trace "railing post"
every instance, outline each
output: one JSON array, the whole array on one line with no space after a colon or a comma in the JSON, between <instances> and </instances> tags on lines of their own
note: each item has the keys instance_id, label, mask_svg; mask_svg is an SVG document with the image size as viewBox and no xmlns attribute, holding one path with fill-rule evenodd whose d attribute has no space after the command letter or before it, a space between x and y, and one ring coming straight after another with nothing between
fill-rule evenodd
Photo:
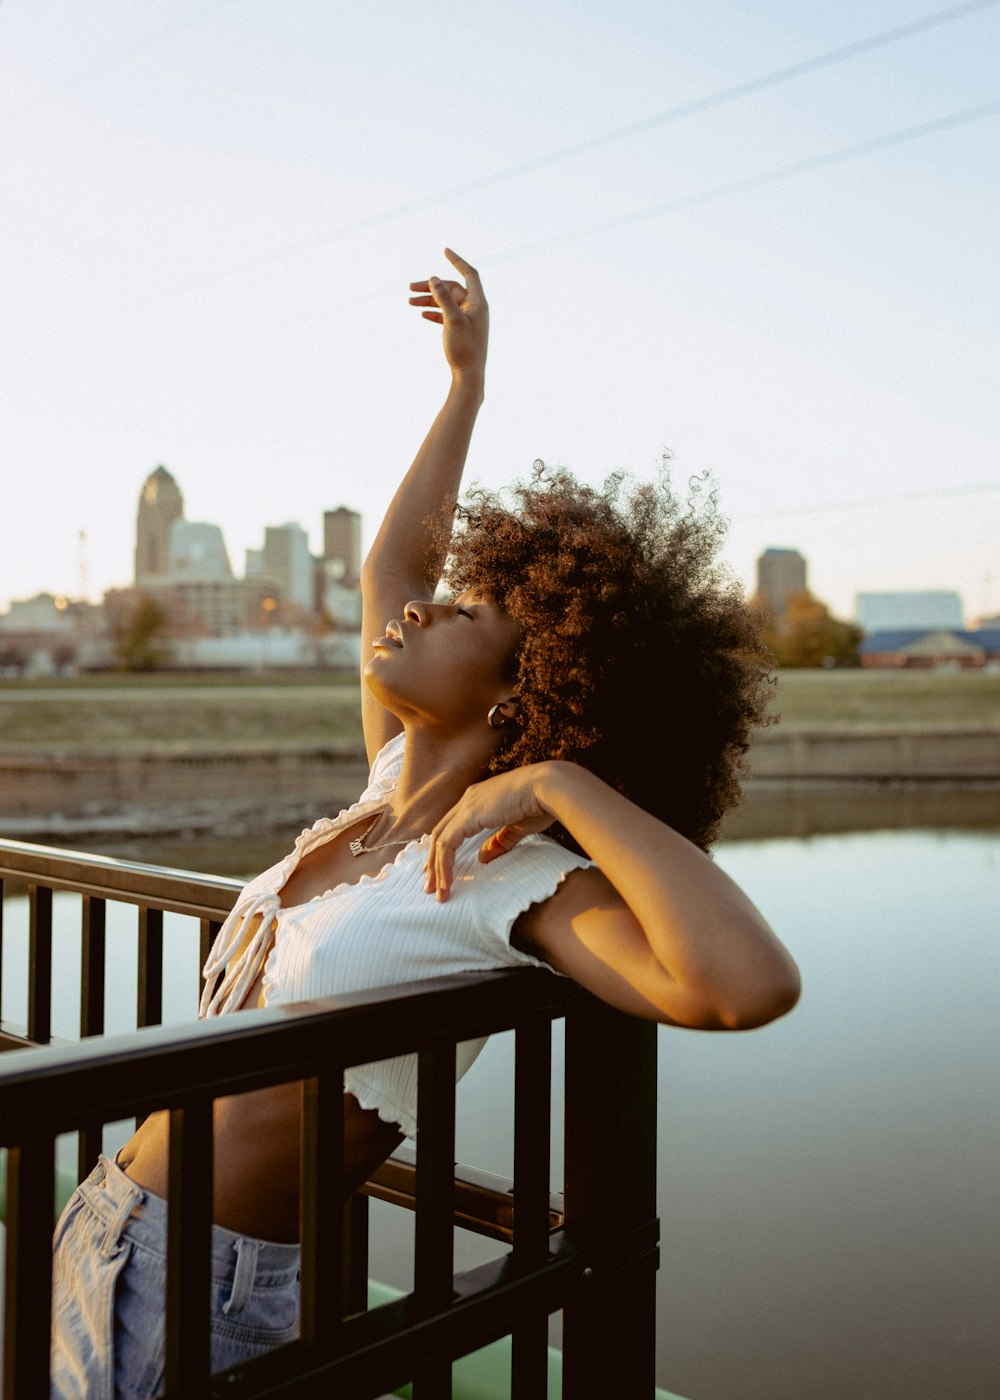
<instances>
[{"instance_id":1,"label":"railing post","mask_svg":"<svg viewBox=\"0 0 1000 1400\"><path fill-rule=\"evenodd\" d=\"M192 1096L185 1107L169 1111L168 1199L166 1295L165 1378L167 1393L191 1400L208 1394L210 1361L210 1279L213 1190L213 1108L211 1098Z\"/></svg>"},{"instance_id":2,"label":"railing post","mask_svg":"<svg viewBox=\"0 0 1000 1400\"><path fill-rule=\"evenodd\" d=\"M163 937L163 914L161 910L140 906L138 920L138 971L137 994L137 1025L141 1027L160 1024L162 1017Z\"/></svg>"},{"instance_id":3,"label":"railing post","mask_svg":"<svg viewBox=\"0 0 1000 1400\"><path fill-rule=\"evenodd\" d=\"M49 1042L51 1035L52 918L53 889L32 883L29 887L29 972L27 1033L29 1040L42 1044Z\"/></svg>"},{"instance_id":4,"label":"railing post","mask_svg":"<svg viewBox=\"0 0 1000 1400\"><path fill-rule=\"evenodd\" d=\"M106 953L106 900L85 894L82 898L80 1014L80 1035L82 1039L104 1034L104 1008ZM103 1124L98 1120L81 1127L78 1139L78 1177L82 1180L92 1167L101 1150L103 1142Z\"/></svg>"},{"instance_id":5,"label":"railing post","mask_svg":"<svg viewBox=\"0 0 1000 1400\"><path fill-rule=\"evenodd\" d=\"M344 1102L343 1069L339 1066L303 1081L300 1212L301 1264L301 1315L300 1334L303 1342L321 1357L336 1354L341 1349L344 1308L344 1213L341 1184L344 1172Z\"/></svg>"},{"instance_id":6,"label":"railing post","mask_svg":"<svg viewBox=\"0 0 1000 1400\"><path fill-rule=\"evenodd\" d=\"M565 1170L566 1235L579 1245L596 1248L605 1261L583 1270L573 1301L564 1308L563 1347L563 1400L602 1400L609 1395L652 1396L655 1383L655 1272L658 1265L658 1222L656 1218L656 1024L627 1016L588 996L571 1006L566 1017Z\"/></svg>"},{"instance_id":7,"label":"railing post","mask_svg":"<svg viewBox=\"0 0 1000 1400\"><path fill-rule=\"evenodd\" d=\"M546 1016L519 1023L515 1029L514 1172L514 1262L526 1271L541 1268L549 1256L549 1216L551 1129L551 1022ZM547 1389L548 1315L542 1311L515 1326L512 1339L512 1394L520 1400L545 1400Z\"/></svg>"},{"instance_id":8,"label":"railing post","mask_svg":"<svg viewBox=\"0 0 1000 1400\"><path fill-rule=\"evenodd\" d=\"M205 965L214 942L222 926L221 920L202 918L199 923L199 958L197 970L196 1006L200 1001L203 985L202 969Z\"/></svg>"},{"instance_id":9,"label":"railing post","mask_svg":"<svg viewBox=\"0 0 1000 1400\"><path fill-rule=\"evenodd\" d=\"M414 1298L418 1309L428 1314L450 1304L452 1298L454 1239L453 1215L455 1144L455 1044L418 1052L418 1108L419 1132L416 1175L417 1207L415 1225ZM423 1363L413 1378L413 1400L444 1400L451 1395L451 1363L449 1358L434 1357Z\"/></svg>"},{"instance_id":10,"label":"railing post","mask_svg":"<svg viewBox=\"0 0 1000 1400\"><path fill-rule=\"evenodd\" d=\"M52 1265L51 1240L54 1187L54 1150L51 1138L43 1137L8 1149L6 1265L5 1269L5 1327L3 1384L0 1391L8 1400L35 1400L49 1393L49 1329L46 1322L50 1314Z\"/></svg>"}]
</instances>

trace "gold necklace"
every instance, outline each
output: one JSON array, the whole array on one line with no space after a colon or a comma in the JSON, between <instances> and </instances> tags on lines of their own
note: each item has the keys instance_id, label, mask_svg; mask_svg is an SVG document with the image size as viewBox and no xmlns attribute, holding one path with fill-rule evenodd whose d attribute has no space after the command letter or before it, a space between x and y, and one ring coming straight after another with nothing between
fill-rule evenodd
<instances>
[{"instance_id":1,"label":"gold necklace","mask_svg":"<svg viewBox=\"0 0 1000 1400\"><path fill-rule=\"evenodd\" d=\"M355 838L349 842L349 848L353 857L358 857L364 854L373 853L394 846L408 845L414 838L409 838L384 842L371 847L365 846L365 841L384 815L384 810L378 812L372 821L360 836Z\"/></svg>"}]
</instances>

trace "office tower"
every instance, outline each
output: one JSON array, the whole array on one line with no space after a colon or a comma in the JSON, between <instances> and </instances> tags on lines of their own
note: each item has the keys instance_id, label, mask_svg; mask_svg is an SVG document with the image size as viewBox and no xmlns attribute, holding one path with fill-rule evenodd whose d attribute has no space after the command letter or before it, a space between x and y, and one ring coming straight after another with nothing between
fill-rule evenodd
<instances>
[{"instance_id":1,"label":"office tower","mask_svg":"<svg viewBox=\"0 0 1000 1400\"><path fill-rule=\"evenodd\" d=\"M164 576L168 571L170 555L170 529L174 521L183 518L183 498L175 479L161 464L147 478L140 495L137 518L135 558L135 583L140 586L146 579Z\"/></svg>"},{"instance_id":2,"label":"office tower","mask_svg":"<svg viewBox=\"0 0 1000 1400\"><path fill-rule=\"evenodd\" d=\"M295 604L311 612L313 608L313 565L309 549L307 532L297 523L289 522L283 526L266 526L263 553L263 575L274 583L285 601Z\"/></svg>"},{"instance_id":3,"label":"office tower","mask_svg":"<svg viewBox=\"0 0 1000 1400\"><path fill-rule=\"evenodd\" d=\"M172 579L227 579L233 577L221 528L217 525L205 522L193 522L177 519L170 526L168 571Z\"/></svg>"},{"instance_id":4,"label":"office tower","mask_svg":"<svg viewBox=\"0 0 1000 1400\"><path fill-rule=\"evenodd\" d=\"M344 583L348 586L355 586L360 575L361 563L361 515L343 505L334 510L325 511L323 516L324 534L323 560L326 579Z\"/></svg>"},{"instance_id":5,"label":"office tower","mask_svg":"<svg viewBox=\"0 0 1000 1400\"><path fill-rule=\"evenodd\" d=\"M803 593L807 590L806 560L797 550L771 547L765 550L759 557L757 563L757 597L765 602L776 619L781 619L786 612L788 599L794 595Z\"/></svg>"}]
</instances>

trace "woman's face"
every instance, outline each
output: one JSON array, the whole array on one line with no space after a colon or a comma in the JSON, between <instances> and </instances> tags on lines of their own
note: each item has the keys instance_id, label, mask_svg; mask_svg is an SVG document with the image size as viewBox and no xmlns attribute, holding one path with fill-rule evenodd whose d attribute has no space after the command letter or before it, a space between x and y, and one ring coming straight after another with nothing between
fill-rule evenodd
<instances>
[{"instance_id":1,"label":"woman's face","mask_svg":"<svg viewBox=\"0 0 1000 1400\"><path fill-rule=\"evenodd\" d=\"M409 602L401 618L388 621L385 634L373 643L372 655L365 667L366 683L383 705L401 718L418 717L434 722L449 733L486 724L489 707L511 697L510 665L520 639L520 628L501 608L476 590L467 590L450 603Z\"/></svg>"}]
</instances>

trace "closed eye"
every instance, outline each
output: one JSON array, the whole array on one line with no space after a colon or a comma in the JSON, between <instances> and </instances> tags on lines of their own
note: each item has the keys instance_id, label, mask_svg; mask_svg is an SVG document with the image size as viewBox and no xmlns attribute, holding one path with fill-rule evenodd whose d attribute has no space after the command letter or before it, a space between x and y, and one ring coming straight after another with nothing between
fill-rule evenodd
<instances>
[{"instance_id":1,"label":"closed eye","mask_svg":"<svg viewBox=\"0 0 1000 1400\"><path fill-rule=\"evenodd\" d=\"M475 621L473 614L463 607L459 606L457 608L457 614L465 616Z\"/></svg>"}]
</instances>

